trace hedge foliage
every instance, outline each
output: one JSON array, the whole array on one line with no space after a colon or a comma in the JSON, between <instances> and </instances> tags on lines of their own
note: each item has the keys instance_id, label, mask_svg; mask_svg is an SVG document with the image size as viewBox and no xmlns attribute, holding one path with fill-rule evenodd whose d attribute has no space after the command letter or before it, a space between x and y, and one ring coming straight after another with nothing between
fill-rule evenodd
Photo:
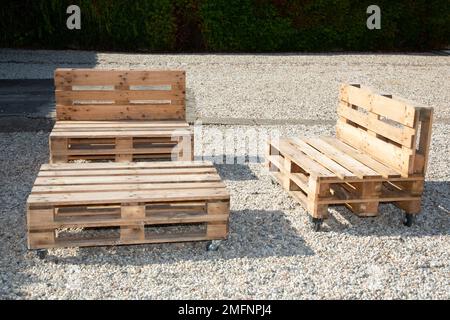
<instances>
[{"instance_id":1,"label":"hedge foliage","mask_svg":"<svg viewBox=\"0 0 450 320\"><path fill-rule=\"evenodd\" d=\"M424 50L444 48L450 43L450 0L371 0L367 1L343 0L132 0L5 0L1 3L0 20L0 47L93 49L102 50L165 52L184 51L237 52L316 51L343 50ZM66 9L72 3L81 7L81 30L67 30L66 25ZM381 30L368 30L366 26L367 6L377 4L381 9Z\"/></svg>"}]
</instances>

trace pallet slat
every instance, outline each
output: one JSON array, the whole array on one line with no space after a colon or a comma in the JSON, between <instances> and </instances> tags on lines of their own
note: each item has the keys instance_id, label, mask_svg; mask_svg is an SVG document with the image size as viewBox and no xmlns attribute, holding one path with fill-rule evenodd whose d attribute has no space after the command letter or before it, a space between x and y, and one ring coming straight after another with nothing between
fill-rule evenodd
<instances>
[{"instance_id":1,"label":"pallet slat","mask_svg":"<svg viewBox=\"0 0 450 320\"><path fill-rule=\"evenodd\" d=\"M81 121L86 120L129 120L133 119L138 120L180 120L185 118L185 107L182 105L160 104L144 104L116 105L111 104L109 105L56 105L57 120L77 120Z\"/></svg>"}]
</instances>

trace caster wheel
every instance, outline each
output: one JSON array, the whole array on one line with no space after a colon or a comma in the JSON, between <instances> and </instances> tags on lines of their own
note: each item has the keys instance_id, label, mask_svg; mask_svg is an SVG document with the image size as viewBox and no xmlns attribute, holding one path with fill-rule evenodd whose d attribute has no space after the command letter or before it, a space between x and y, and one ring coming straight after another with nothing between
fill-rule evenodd
<instances>
[{"instance_id":1,"label":"caster wheel","mask_svg":"<svg viewBox=\"0 0 450 320\"><path fill-rule=\"evenodd\" d=\"M413 224L415 220L415 215L411 214L405 214L405 216L403 224L408 227L411 227Z\"/></svg>"},{"instance_id":2,"label":"caster wheel","mask_svg":"<svg viewBox=\"0 0 450 320\"><path fill-rule=\"evenodd\" d=\"M206 247L207 252L208 251L217 251L220 245L220 242L218 241L209 241Z\"/></svg>"},{"instance_id":3,"label":"caster wheel","mask_svg":"<svg viewBox=\"0 0 450 320\"><path fill-rule=\"evenodd\" d=\"M47 250L43 249L38 249L36 252L36 253L38 257L38 258L42 260L46 258L47 254Z\"/></svg>"},{"instance_id":4,"label":"caster wheel","mask_svg":"<svg viewBox=\"0 0 450 320\"><path fill-rule=\"evenodd\" d=\"M277 185L277 182L271 179L271 184L273 185Z\"/></svg>"},{"instance_id":5,"label":"caster wheel","mask_svg":"<svg viewBox=\"0 0 450 320\"><path fill-rule=\"evenodd\" d=\"M312 222L313 230L316 232L320 231L323 221L323 219L319 218L312 218Z\"/></svg>"}]
</instances>

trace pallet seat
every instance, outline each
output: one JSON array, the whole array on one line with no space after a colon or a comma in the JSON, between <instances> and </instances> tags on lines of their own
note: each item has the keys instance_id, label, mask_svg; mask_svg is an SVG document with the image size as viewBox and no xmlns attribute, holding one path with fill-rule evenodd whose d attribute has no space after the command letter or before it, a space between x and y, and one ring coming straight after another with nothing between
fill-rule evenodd
<instances>
[{"instance_id":1,"label":"pallet seat","mask_svg":"<svg viewBox=\"0 0 450 320\"><path fill-rule=\"evenodd\" d=\"M406 212L405 224L411 225L415 215L421 211L421 201L430 145L433 109L396 97L378 94L372 90L358 85L342 85L340 89L336 137L327 137L307 138L303 137L285 138L268 142L268 150L266 164L273 178L298 201L304 206L312 217L314 229L319 230L324 218L328 218L328 205L345 205L354 213L361 216L374 216L378 214L378 207L380 202L391 202Z\"/></svg>"},{"instance_id":2,"label":"pallet seat","mask_svg":"<svg viewBox=\"0 0 450 320\"><path fill-rule=\"evenodd\" d=\"M219 240L227 238L230 201L230 195L212 163L200 161L164 161L162 162L143 162L121 163L116 162L98 163L63 163L42 165L27 201L28 249L34 249L80 246L96 246L208 240Z\"/></svg>"},{"instance_id":3,"label":"pallet seat","mask_svg":"<svg viewBox=\"0 0 450 320\"><path fill-rule=\"evenodd\" d=\"M87 69L58 69L55 71L56 123L49 137L50 163L63 163L72 160L93 160L134 161L138 159L157 160L180 160L187 161L193 159L193 135L186 120L185 103L185 71L115 70Z\"/></svg>"}]
</instances>

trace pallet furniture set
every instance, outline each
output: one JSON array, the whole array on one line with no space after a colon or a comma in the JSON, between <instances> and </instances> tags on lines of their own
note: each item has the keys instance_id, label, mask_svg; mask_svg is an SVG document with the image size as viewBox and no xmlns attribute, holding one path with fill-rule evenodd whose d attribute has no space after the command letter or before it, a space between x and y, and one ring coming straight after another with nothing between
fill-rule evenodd
<instances>
[{"instance_id":1,"label":"pallet furniture set","mask_svg":"<svg viewBox=\"0 0 450 320\"><path fill-rule=\"evenodd\" d=\"M56 122L49 138L50 164L43 164L27 201L28 246L31 250L59 247L133 244L225 239L228 234L228 224L230 196L212 163L193 161L193 134L186 121L185 100L185 72L181 71L58 69L55 72ZM217 250L217 242L209 242L208 249ZM73 160L87 160L93 163L80 162L68 163ZM46 251L37 251L42 258Z\"/></svg>"},{"instance_id":2,"label":"pallet furniture set","mask_svg":"<svg viewBox=\"0 0 450 320\"><path fill-rule=\"evenodd\" d=\"M193 137L185 116L185 71L133 71L74 69L56 69L55 76L57 121L50 135L50 164L42 165L27 201L28 249L37 249L73 246L114 245L227 239L230 195L211 162L193 161ZM340 90L336 137L304 138L285 138L275 141L268 141L267 166L272 177L299 202L303 204L312 217L314 229L319 231L329 205L345 205L359 216L376 216L380 202L391 202L406 212L406 224L411 225L413 216L419 212L430 143L433 110L396 97L381 95L358 85L343 85ZM82 162L68 163L73 160L89 160L91 163ZM208 248L216 249L217 245L210 243Z\"/></svg>"},{"instance_id":3,"label":"pallet furniture set","mask_svg":"<svg viewBox=\"0 0 450 320\"><path fill-rule=\"evenodd\" d=\"M302 138L287 138L268 142L267 165L273 178L287 191L306 208L313 219L313 225L316 230L320 229L323 219L328 217L327 209L329 205L345 205L354 213L361 216L374 216L378 214L379 202L390 202L406 212L405 223L410 226L415 214L419 214L430 145L433 109L415 104L397 97L381 95L359 85L343 85L340 90L336 131L336 137Z\"/></svg>"}]
</instances>

